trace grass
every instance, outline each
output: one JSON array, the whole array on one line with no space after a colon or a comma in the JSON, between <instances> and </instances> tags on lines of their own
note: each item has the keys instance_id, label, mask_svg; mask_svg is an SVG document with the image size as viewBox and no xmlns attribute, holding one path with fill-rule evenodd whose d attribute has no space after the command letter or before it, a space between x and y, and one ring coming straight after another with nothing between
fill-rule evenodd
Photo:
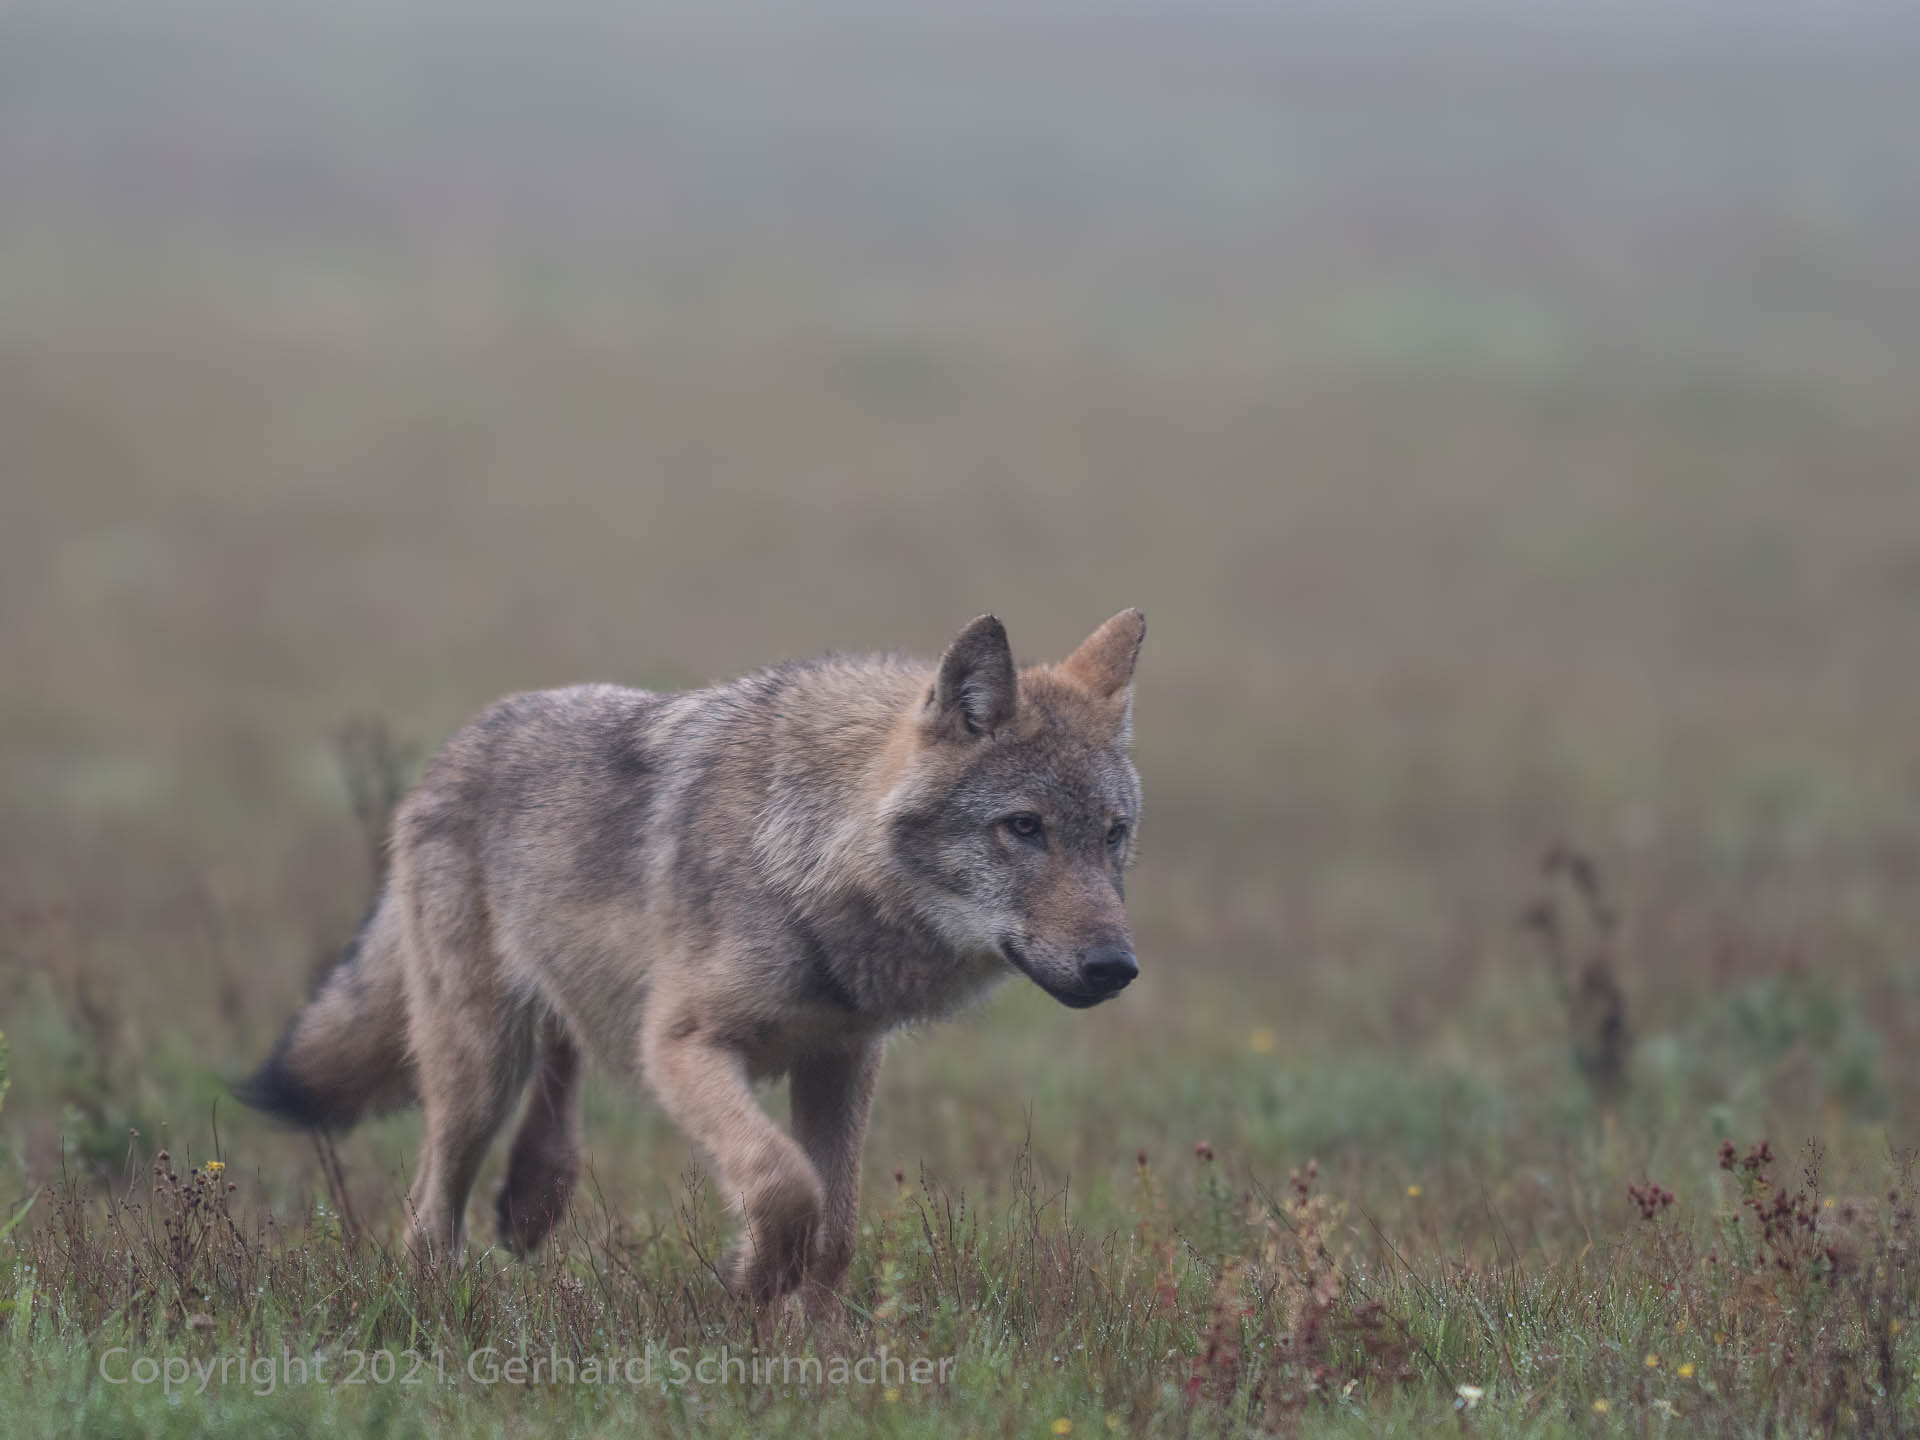
<instances>
[{"instance_id":1,"label":"grass","mask_svg":"<svg viewBox=\"0 0 1920 1440\"><path fill-rule=\"evenodd\" d=\"M1014 1434L1428 1433L1441 1423L1483 1433L1906 1433L1920 1401L1915 1161L1895 1148L1890 1068L1860 998L1807 971L1766 974L1675 1005L1636 978L1631 1026L1592 1028L1593 977L1645 974L1634 936L1684 929L1680 915L1616 912L1584 859L1556 852L1531 910L1510 918L1514 967L1468 985L1412 1045L1364 1039L1377 975L1354 975L1296 1007L1197 975L1167 1013L1117 1011L1086 1027L1019 991L950 1029L896 1046L869 1163L869 1190L845 1333L809 1333L793 1314L754 1315L728 1298L710 1268L727 1237L703 1176L659 1120L604 1086L589 1097L594 1171L561 1237L530 1266L479 1249L456 1274L421 1274L395 1250L395 1215L418 1122L402 1117L347 1142L338 1185L314 1152L211 1102L204 1118L120 1124L150 1062L68 1073L60 1161L30 1223L8 1236L1 1379L13 1434L433 1433ZM125 1034L130 1017L82 1012L81 1024ZM1804 1140L1754 1140L1763 1119ZM1585 983L1567 984L1560 965L1583 955Z\"/></svg>"},{"instance_id":2,"label":"grass","mask_svg":"<svg viewBox=\"0 0 1920 1440\"><path fill-rule=\"evenodd\" d=\"M697 1174L685 1178L677 1205L634 1224L595 1193L555 1249L529 1267L481 1253L454 1275L423 1276L372 1239L354 1239L326 1203L292 1216L247 1201L237 1162L178 1163L164 1153L100 1196L64 1184L14 1264L7 1336L11 1433L371 1433L617 1433L687 1427L714 1434L1002 1433L1423 1433L1450 1418L1487 1433L1606 1433L1672 1419L1688 1433L1743 1433L1769 1420L1789 1433L1904 1433L1914 1406L1915 1192L1911 1162L1890 1172L1886 1194L1828 1194L1818 1144L1796 1159L1723 1142L1717 1167L1672 1159L1677 1190L1628 1182L1619 1124L1609 1117L1554 1177L1598 1234L1580 1245L1500 1179L1471 1192L1440 1167L1396 1196L1310 1162L1276 1188L1222 1145L1134 1159L1127 1173L1081 1197L1019 1149L975 1199L930 1175L897 1174L872 1197L849 1297L850 1333L827 1341L784 1317L751 1316L727 1300L705 1263L721 1240ZM781 1369L777 1381L723 1368L727 1354ZM929 1361L918 1385L884 1357ZM124 1383L142 1356L155 1358L146 1384ZM835 1361L869 1370L823 1384Z\"/></svg>"},{"instance_id":3,"label":"grass","mask_svg":"<svg viewBox=\"0 0 1920 1440\"><path fill-rule=\"evenodd\" d=\"M0 1115L0 1408L9 1434L1024 1434L1433 1433L1903 1434L1919 1425L1910 1151L1920 1092L1913 805L1896 525L1881 468L1916 453L1907 420L1757 394L1732 402L1761 453L1806 452L1821 480L1771 496L1697 464L1720 425L1649 389L1584 383L1530 398L1452 378L1372 381L1365 400L1284 392L1299 480L1261 488L1248 467L1270 420L1159 382L1038 404L996 384L908 421L870 419L840 381L759 360L773 429L712 435L687 407L722 380L689 363L636 427L621 385L667 374L633 353L585 359L555 394L545 340L517 341L468 370L475 411L511 405L510 449L567 458L541 501L478 443L453 492L382 397L395 362L219 339L182 321L180 352L149 369L114 348L15 352L14 372L120 419L86 443L37 405L15 417L62 482L4 532L11 663L5 668L0 985L12 1083ZM1148 807L1130 907L1148 971L1121 1004L1073 1017L1024 989L894 1048L878 1101L847 1335L834 1344L734 1308L710 1274L721 1223L681 1141L646 1102L595 1080L587 1101L593 1180L557 1247L529 1268L481 1251L454 1277L418 1278L391 1252L419 1122L405 1115L346 1138L332 1167L224 1099L364 906L372 790L341 787L333 738L354 714L360 751L402 758L501 690L592 675L674 685L831 640L928 647L989 602L1042 654L1127 600L1153 616L1137 714ZM1003 442L1047 453L1089 417L1114 474L980 497L937 465L896 488L875 478L900 436L926 455L994 417ZM945 1384L675 1384L670 1356L763 1355L952 1359ZM1488 484L1462 459L1372 492L1338 484L1385 427L1510 447ZM328 1356L329 1383L114 1385L101 1373L145 1355L158 1364ZM631 444L653 452L721 442L730 493L604 482ZM651 1355L647 1384L479 1383L467 1366ZM245 415L259 386L330 416L322 460ZM413 1349L435 1383L345 1383L351 1353ZM812 445L851 456L851 498L785 485ZM1197 426L1185 496L1159 483L1156 426ZM986 582L918 563L931 535L986 559ZM1553 450L1609 485L1534 483L1527 458ZM1569 862L1557 836L1586 839L1606 900L1593 906ZM1756 1175L1737 1167L1764 1136L1777 1156ZM362 456L326 486L298 471ZM174 413L239 417L176 433ZM160 466L164 498L129 478Z\"/></svg>"},{"instance_id":4,"label":"grass","mask_svg":"<svg viewBox=\"0 0 1920 1440\"><path fill-rule=\"evenodd\" d=\"M1286 401L1296 484L1254 487L1255 438L1268 422L1227 410L1185 499L1155 482L1153 426L1190 423L1218 401L1155 383L1059 413L992 389L908 426L916 445L968 433L976 409L1040 452L1099 415L1095 439L1141 470L996 496L991 514L961 477L860 478L852 501L784 487L775 452L786 442L741 431L726 442L735 493L603 489L599 475L639 434L615 394L652 363L634 355L574 359L602 399L544 389L543 340L476 362L465 383L517 412L500 434L568 457L557 498L535 503L486 463L445 492L389 429L380 360L313 359L202 334L161 371L81 346L50 393L93 396L123 421L93 456L35 408L18 417L68 483L41 491L0 578L36 618L5 670L0 990L13 1082L0 1112L0 1408L10 1434L1909 1433L1917 1424L1910 1118L1920 1100L1915 851L1906 731L1913 672L1886 600L1899 553L1878 459L1913 453L1906 421L1859 414L1830 426L1820 403L1736 402L1766 454L1804 449L1839 477L1771 498L1690 468L1719 424L1645 389L1517 398L1503 387L1389 379L1351 400ZM337 1171L224 1098L350 929L369 886L368 811L381 794L341 786L334 737L415 764L473 704L513 687L600 674L670 685L816 647L826 631L923 649L988 602L1027 654L1069 642L1093 618L1138 599L1153 617L1137 723L1149 808L1130 904L1147 972L1122 1003L1075 1017L1017 987L888 1059L867 1159L868 1200L838 1342L739 1312L713 1281L720 1220L681 1140L644 1101L596 1080L587 1097L592 1183L551 1253L521 1267L478 1252L457 1276L423 1279L393 1257L418 1118L402 1116L347 1137ZM363 451L369 479L257 486L290 442L246 422L174 433L161 412L221 414L248 390L319 383L332 450ZM1341 489L1380 423L1513 446L1491 493ZM670 1356L952 1359L945 1384L675 1383ZM804 366L762 373L776 425L836 427L859 478L893 442ZM140 1357L190 1364L328 1356L329 1383L210 1381L203 1394L103 1376ZM508 1360L655 1357L647 1384L505 1379ZM1006 605L940 569L916 575L926 534L990 557ZM1523 457L1554 446L1629 480L1605 488L1534 486ZM434 1384L345 1383L354 1350L430 1366ZM1772 1143L1765 1178L1720 1168L1721 1144ZM1559 836L1586 837L1604 905L1584 893ZM657 404L644 445L690 436L673 403ZM1081 518L1102 536L1099 567L1064 538ZM158 463L175 489L160 500L127 477ZM1865 668L1834 669L1827 637L1846 635ZM1715 498L1678 507L1665 487L1687 477ZM718 384L693 365L672 382L685 398Z\"/></svg>"}]
</instances>

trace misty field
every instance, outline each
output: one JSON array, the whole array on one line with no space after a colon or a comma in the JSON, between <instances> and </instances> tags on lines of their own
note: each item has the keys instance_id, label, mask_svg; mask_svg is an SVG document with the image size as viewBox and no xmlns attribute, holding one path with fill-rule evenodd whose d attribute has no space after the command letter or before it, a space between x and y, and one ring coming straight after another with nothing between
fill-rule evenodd
<instances>
[{"instance_id":1,"label":"misty field","mask_svg":"<svg viewBox=\"0 0 1920 1440\"><path fill-rule=\"evenodd\" d=\"M1761 23L1729 53L1654 13L1585 31L1342 27L1332 12L1094 23L1079 13L766 16L509 6L467 25L436 0L332 14L87 2L9 7L0 27L0 1032L0 1433L33 1435L603 1435L1920 1434L1920 301L1910 22ZM1146 806L1128 901L1144 974L1115 1004L1072 1014L1019 980L958 1021L893 1043L877 1100L845 1334L740 1307L714 1277L727 1226L696 1157L647 1100L596 1075L587 1094L588 1177L553 1246L524 1266L485 1246L498 1152L475 1191L473 1252L456 1274L418 1275L397 1248L417 1113L316 1145L228 1097L367 906L386 791L475 710L503 692L598 678L675 689L828 648L934 653L967 618L994 610L1023 659L1058 655L1122 605L1149 615L1135 715Z\"/></svg>"}]
</instances>

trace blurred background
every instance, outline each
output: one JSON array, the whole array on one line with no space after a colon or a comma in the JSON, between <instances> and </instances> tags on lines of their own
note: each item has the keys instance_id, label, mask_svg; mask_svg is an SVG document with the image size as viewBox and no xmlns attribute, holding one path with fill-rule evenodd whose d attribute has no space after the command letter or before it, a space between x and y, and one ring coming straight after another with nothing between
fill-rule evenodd
<instances>
[{"instance_id":1,"label":"blurred background","mask_svg":"<svg viewBox=\"0 0 1920 1440\"><path fill-rule=\"evenodd\" d=\"M1148 806L1132 903L1147 975L1125 1004L1068 1018L1025 991L902 1050L882 1101L874 1162L992 1167L1023 1113L1048 1164L1124 1174L1136 1144L1230 1138L1279 1166L1316 1152L1400 1183L1548 1156L1603 1091L1710 1165L1712 1132L1807 1118L1884 1148L1920 1091L1920 386L1920 16L1901 4L1676 3L840 4L11 0L0 13L0 1015L14 1050L6 1124L29 1178L68 1162L118 1167L128 1129L203 1136L222 1082L256 1056L365 905L369 861L336 754L343 726L377 721L410 763L498 693L593 678L679 688L826 648L937 652L960 623L993 609L1026 660L1057 656L1122 605L1150 615L1136 711ZM1593 940L1625 1024L1616 1080L1594 1077L1563 957L1523 924L1556 841L1592 857L1619 925ZM596 1090L597 1146L649 1135L667 1165L678 1142L644 1107ZM223 1105L257 1162L311 1163ZM406 1130L372 1144L403 1175Z\"/></svg>"}]
</instances>

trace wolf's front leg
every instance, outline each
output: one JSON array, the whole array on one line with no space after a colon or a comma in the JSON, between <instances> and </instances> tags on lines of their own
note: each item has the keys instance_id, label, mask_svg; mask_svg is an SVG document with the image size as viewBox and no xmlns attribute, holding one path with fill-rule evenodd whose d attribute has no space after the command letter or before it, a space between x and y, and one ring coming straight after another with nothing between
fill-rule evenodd
<instances>
[{"instance_id":1,"label":"wolf's front leg","mask_svg":"<svg viewBox=\"0 0 1920 1440\"><path fill-rule=\"evenodd\" d=\"M877 1038L809 1056L794 1066L791 1076L791 1111L795 1135L824 1184L826 1201L808 1273L805 1300L810 1318L830 1318L837 1305L835 1295L851 1263L858 1226L861 1159L872 1098L885 1045Z\"/></svg>"},{"instance_id":2,"label":"wolf's front leg","mask_svg":"<svg viewBox=\"0 0 1920 1440\"><path fill-rule=\"evenodd\" d=\"M798 1287L806 1271L825 1202L823 1184L799 1146L768 1117L754 1099L742 1056L707 1035L700 1014L686 1008L658 1004L642 1039L644 1077L669 1114L714 1160L727 1199L744 1220L744 1232L725 1276L732 1289L764 1304Z\"/></svg>"}]
</instances>

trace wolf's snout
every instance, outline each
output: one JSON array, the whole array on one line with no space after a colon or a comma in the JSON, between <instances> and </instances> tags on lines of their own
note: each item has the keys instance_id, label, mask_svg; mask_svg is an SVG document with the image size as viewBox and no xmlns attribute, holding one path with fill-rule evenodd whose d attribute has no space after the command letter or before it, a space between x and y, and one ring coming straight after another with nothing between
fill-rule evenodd
<instances>
[{"instance_id":1,"label":"wolf's snout","mask_svg":"<svg viewBox=\"0 0 1920 1440\"><path fill-rule=\"evenodd\" d=\"M1111 995L1123 989L1137 976L1139 968L1136 957L1129 947L1117 944L1099 945L1088 952L1080 963L1080 974L1083 981L1090 989L1102 995Z\"/></svg>"}]
</instances>

